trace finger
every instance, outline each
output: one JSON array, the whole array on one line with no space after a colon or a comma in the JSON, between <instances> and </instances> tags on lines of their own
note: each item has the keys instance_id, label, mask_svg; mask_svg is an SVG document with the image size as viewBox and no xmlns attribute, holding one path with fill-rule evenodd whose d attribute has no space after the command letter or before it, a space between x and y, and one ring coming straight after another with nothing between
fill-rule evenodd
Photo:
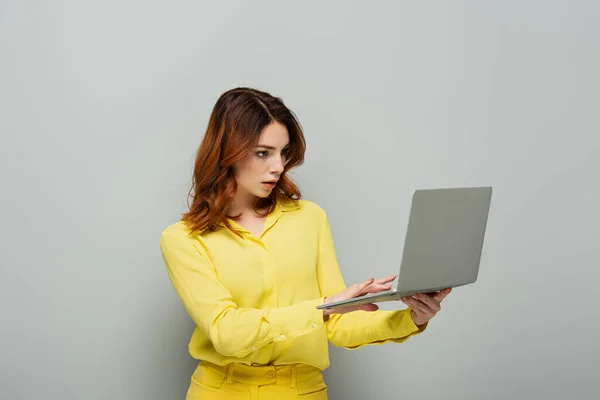
<instances>
[{"instance_id":1,"label":"finger","mask_svg":"<svg viewBox=\"0 0 600 400\"><path fill-rule=\"evenodd\" d=\"M441 290L439 294L437 294L438 298L440 302L446 298L446 296L447 296L452 292L452 288L446 288L448 289Z\"/></svg>"},{"instance_id":2,"label":"finger","mask_svg":"<svg viewBox=\"0 0 600 400\"><path fill-rule=\"evenodd\" d=\"M452 288L447 288L440 291L433 296L437 301L441 303L446 297L446 296L450 294L452 290Z\"/></svg>"},{"instance_id":3,"label":"finger","mask_svg":"<svg viewBox=\"0 0 600 400\"><path fill-rule=\"evenodd\" d=\"M370 293L370 289L369 289L375 279L372 278L367 280L362 283L357 283L349 287L347 292L346 293L348 299L351 299L356 297L360 297Z\"/></svg>"},{"instance_id":4,"label":"finger","mask_svg":"<svg viewBox=\"0 0 600 400\"><path fill-rule=\"evenodd\" d=\"M410 308L419 313L423 314L427 316L433 316L434 314L432 310L425 304L418 300L413 297L408 297L403 300Z\"/></svg>"},{"instance_id":5,"label":"finger","mask_svg":"<svg viewBox=\"0 0 600 400\"><path fill-rule=\"evenodd\" d=\"M375 281L363 288L362 288L360 296L369 293L377 293L383 291L389 290L391 289L391 285L387 284L382 284L376 283Z\"/></svg>"},{"instance_id":6,"label":"finger","mask_svg":"<svg viewBox=\"0 0 600 400\"><path fill-rule=\"evenodd\" d=\"M405 298L401 298L400 301L401 301L406 305L409 307L413 307L412 306L409 301L409 300Z\"/></svg>"},{"instance_id":7,"label":"finger","mask_svg":"<svg viewBox=\"0 0 600 400\"><path fill-rule=\"evenodd\" d=\"M347 313L360 310L370 312L376 311L379 309L378 305L370 303L370 304L357 305L353 306L341 307L334 311L336 313Z\"/></svg>"},{"instance_id":8,"label":"finger","mask_svg":"<svg viewBox=\"0 0 600 400\"><path fill-rule=\"evenodd\" d=\"M422 305L417 301L416 300L409 297L407 298L403 298L401 301L407 305L409 310L410 310L420 317L429 315L429 314L421 309Z\"/></svg>"},{"instance_id":9,"label":"finger","mask_svg":"<svg viewBox=\"0 0 600 400\"><path fill-rule=\"evenodd\" d=\"M355 297L364 291L364 289L370 285L374 282L374 278L371 278L359 284L355 284L350 287L350 298Z\"/></svg>"},{"instance_id":10,"label":"finger","mask_svg":"<svg viewBox=\"0 0 600 400\"><path fill-rule=\"evenodd\" d=\"M380 284L385 284L392 281L396 279L397 276L396 275L392 275L387 277L375 280L374 284L375 283Z\"/></svg>"},{"instance_id":11,"label":"finger","mask_svg":"<svg viewBox=\"0 0 600 400\"><path fill-rule=\"evenodd\" d=\"M423 303L426 307L430 308L433 312L438 313L441 309L441 307L440 302L435 299L431 296L424 294L418 294L414 296L413 297L417 300Z\"/></svg>"},{"instance_id":12,"label":"finger","mask_svg":"<svg viewBox=\"0 0 600 400\"><path fill-rule=\"evenodd\" d=\"M407 305L407 306L416 311L420 311L418 304L418 301L411 297L405 297L401 298L401 301Z\"/></svg>"},{"instance_id":13,"label":"finger","mask_svg":"<svg viewBox=\"0 0 600 400\"><path fill-rule=\"evenodd\" d=\"M371 304L367 304L356 306L356 308L352 311L359 311L357 310L372 312L372 311L376 311L380 308L379 307L377 304L369 303Z\"/></svg>"},{"instance_id":14,"label":"finger","mask_svg":"<svg viewBox=\"0 0 600 400\"><path fill-rule=\"evenodd\" d=\"M391 289L391 285L385 284L380 284L372 283L372 284L363 289L364 294L369 293L377 293L382 291L386 291Z\"/></svg>"}]
</instances>

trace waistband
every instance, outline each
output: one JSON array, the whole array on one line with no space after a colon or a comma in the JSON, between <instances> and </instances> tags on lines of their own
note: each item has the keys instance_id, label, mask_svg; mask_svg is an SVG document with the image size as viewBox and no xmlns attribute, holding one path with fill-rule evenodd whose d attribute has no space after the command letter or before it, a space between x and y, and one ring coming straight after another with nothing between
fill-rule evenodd
<instances>
[{"instance_id":1,"label":"waistband","mask_svg":"<svg viewBox=\"0 0 600 400\"><path fill-rule=\"evenodd\" d=\"M207 373L212 374L218 379L226 379L227 383L238 382L253 385L260 385L272 383L290 385L293 389L299 380L303 381L320 376L322 374L321 370L315 367L303 364L280 365L264 366L252 366L244 364L234 363L228 364L223 366L204 361L199 363L199 368L204 368Z\"/></svg>"}]
</instances>

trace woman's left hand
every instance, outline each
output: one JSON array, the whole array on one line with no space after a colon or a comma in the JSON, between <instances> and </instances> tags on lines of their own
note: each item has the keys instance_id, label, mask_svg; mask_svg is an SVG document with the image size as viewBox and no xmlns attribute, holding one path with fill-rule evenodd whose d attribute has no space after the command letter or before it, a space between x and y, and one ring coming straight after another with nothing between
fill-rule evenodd
<instances>
[{"instance_id":1,"label":"woman's left hand","mask_svg":"<svg viewBox=\"0 0 600 400\"><path fill-rule=\"evenodd\" d=\"M441 309L441 303L446 296L452 291L451 287L432 294L420 294L404 297L401 299L405 304L411 308L411 316L416 326L420 326L426 323L438 313Z\"/></svg>"}]
</instances>

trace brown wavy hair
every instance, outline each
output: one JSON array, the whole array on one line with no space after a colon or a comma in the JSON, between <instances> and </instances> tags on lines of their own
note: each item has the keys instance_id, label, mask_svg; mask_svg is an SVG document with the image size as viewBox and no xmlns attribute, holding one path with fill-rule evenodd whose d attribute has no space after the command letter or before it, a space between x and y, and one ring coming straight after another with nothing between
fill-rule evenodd
<instances>
[{"instance_id":1,"label":"brown wavy hair","mask_svg":"<svg viewBox=\"0 0 600 400\"><path fill-rule=\"evenodd\" d=\"M288 130L290 142L285 166L276 187L267 198L257 200L254 206L256 212L265 209L260 215L266 215L272 211L279 200L297 200L301 198L300 190L286 174L291 169L303 163L306 145L303 130L296 116L284 103L281 99L265 92L250 88L236 88L223 93L218 99L211 113L205 134L197 151L193 174L193 180L188 199L189 211L183 214L182 220L186 223L192 232L203 233L217 229L221 223L237 234L227 220L229 218L236 220L239 216L230 216L226 214L236 194L237 186L233 170L234 165L245 158L258 143L259 137L264 128L273 122L282 123Z\"/></svg>"}]
</instances>

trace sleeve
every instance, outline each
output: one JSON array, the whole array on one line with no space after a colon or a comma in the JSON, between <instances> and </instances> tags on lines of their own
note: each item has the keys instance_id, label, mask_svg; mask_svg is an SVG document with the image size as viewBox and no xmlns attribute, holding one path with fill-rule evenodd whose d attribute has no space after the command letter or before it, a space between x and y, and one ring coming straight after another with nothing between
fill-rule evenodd
<instances>
[{"instance_id":1,"label":"sleeve","mask_svg":"<svg viewBox=\"0 0 600 400\"><path fill-rule=\"evenodd\" d=\"M408 309L395 311L379 310L374 312L356 311L344 314L331 314L326 324L329 340L333 345L350 349L354 349L373 344L382 344L388 342L402 343L409 338L424 331L427 323L419 327L415 325L410 314L412 310ZM329 223L325 215L321 224L317 270L320 291L322 296L327 297L334 295L344 290L346 286L339 268Z\"/></svg>"},{"instance_id":2,"label":"sleeve","mask_svg":"<svg viewBox=\"0 0 600 400\"><path fill-rule=\"evenodd\" d=\"M230 293L219 281L215 270L211 262L186 233L167 229L161 234L160 243L162 255L172 283L187 312L212 343L216 351L223 355L241 358L260 348L275 342L294 338L314 331L313 324L323 322L323 311L316 308L325 298L304 301L291 306L265 310L250 308L240 308L234 302Z\"/></svg>"}]
</instances>

